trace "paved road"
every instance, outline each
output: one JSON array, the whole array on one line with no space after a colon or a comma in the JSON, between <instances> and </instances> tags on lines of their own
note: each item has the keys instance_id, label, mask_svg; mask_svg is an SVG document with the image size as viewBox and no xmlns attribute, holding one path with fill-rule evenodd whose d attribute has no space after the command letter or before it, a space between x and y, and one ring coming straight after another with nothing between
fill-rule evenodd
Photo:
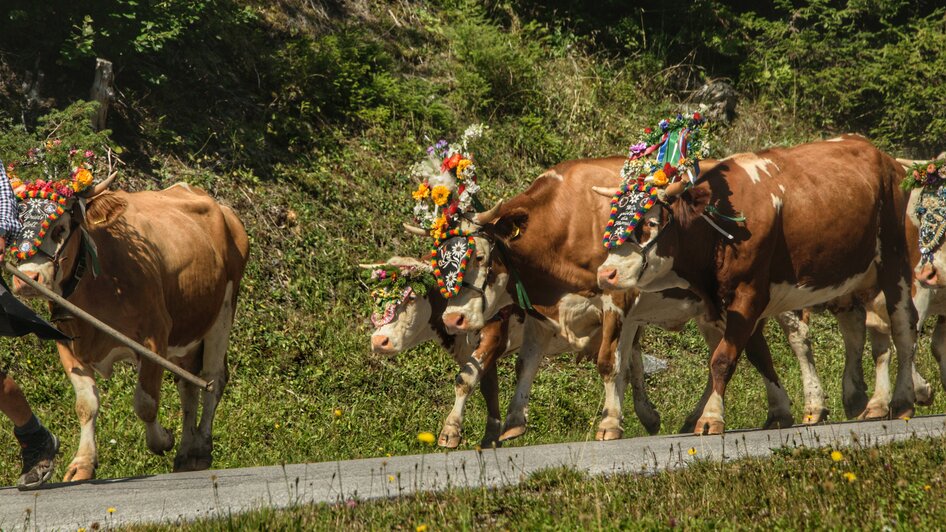
<instances>
[{"instance_id":1,"label":"paved road","mask_svg":"<svg viewBox=\"0 0 946 532\"><path fill-rule=\"evenodd\" d=\"M264 506L283 507L294 503L339 501L383 497L458 486L499 486L515 484L536 470L565 465L594 474L658 471L682 467L696 459L728 460L769 455L775 448L874 445L916 437L933 437L946 435L946 416L929 416L910 420L843 423L769 431L734 431L722 436L673 435L635 438L610 442L586 442L506 448L481 452L465 451L321 463L223 470L94 481L73 485L55 484L33 493L22 493L12 488L0 488L0 530L27 528L73 530L93 524L177 521L239 512ZM691 448L698 450L693 457L686 452ZM116 509L109 517L108 508Z\"/></svg>"}]
</instances>

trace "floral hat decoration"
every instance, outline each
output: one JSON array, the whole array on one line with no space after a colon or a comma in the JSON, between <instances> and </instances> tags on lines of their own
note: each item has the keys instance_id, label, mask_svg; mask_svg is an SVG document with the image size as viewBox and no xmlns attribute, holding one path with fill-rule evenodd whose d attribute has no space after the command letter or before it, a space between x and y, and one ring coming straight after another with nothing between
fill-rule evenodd
<instances>
[{"instance_id":1,"label":"floral hat decoration","mask_svg":"<svg viewBox=\"0 0 946 532\"><path fill-rule=\"evenodd\" d=\"M457 144L449 144L444 139L427 148L428 157L415 165L411 175L421 182L412 194L415 204L413 211L415 223L428 232L433 240L430 261L441 294L447 299L459 293L469 260L475 251L474 237L460 228L460 215L482 210L482 206L477 197L480 188L477 182L477 171L473 155L469 149L469 144L483 135L486 129L483 125L475 124L467 128Z\"/></svg>"},{"instance_id":2,"label":"floral hat decoration","mask_svg":"<svg viewBox=\"0 0 946 532\"><path fill-rule=\"evenodd\" d=\"M74 197L87 191L95 182L93 173L97 167L97 156L93 150L64 146L59 139L46 141L44 146L30 149L23 160L8 164L5 170L18 201L18 214L23 227L19 241L10 244L10 256L18 260L24 260L33 256L37 253L51 224L65 212L68 202Z\"/></svg>"},{"instance_id":3,"label":"floral hat decoration","mask_svg":"<svg viewBox=\"0 0 946 532\"><path fill-rule=\"evenodd\" d=\"M370 318L372 324L375 328L379 328L393 320L398 308L412 298L425 296L435 285L436 281L431 271L423 264L397 264L389 263L380 265L371 265L366 268L365 281L371 290L370 294L373 302L373 306Z\"/></svg>"},{"instance_id":4,"label":"floral hat decoration","mask_svg":"<svg viewBox=\"0 0 946 532\"><path fill-rule=\"evenodd\" d=\"M603 237L603 246L608 249L622 245L632 233L641 219L657 200L660 190L670 184L686 179L688 183L694 183L700 174L699 161L709 155L706 121L697 111L691 115L678 114L674 117L661 120L655 128L645 127L638 142L629 147L629 155L621 171L623 183L612 198L610 216Z\"/></svg>"},{"instance_id":5,"label":"floral hat decoration","mask_svg":"<svg viewBox=\"0 0 946 532\"><path fill-rule=\"evenodd\" d=\"M946 159L913 164L907 171L906 177L901 183L901 187L905 190L920 188L920 196L915 208L915 214L920 223L919 234L919 241L921 260L921 264L931 262L933 258L933 252L941 245L946 233L946 186Z\"/></svg>"}]
</instances>

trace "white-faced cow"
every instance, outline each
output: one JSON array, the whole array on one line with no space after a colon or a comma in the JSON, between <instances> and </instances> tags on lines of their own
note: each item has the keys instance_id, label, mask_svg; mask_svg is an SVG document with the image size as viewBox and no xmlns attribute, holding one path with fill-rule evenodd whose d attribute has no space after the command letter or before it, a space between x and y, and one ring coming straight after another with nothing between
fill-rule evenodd
<instances>
[{"instance_id":1,"label":"white-faced cow","mask_svg":"<svg viewBox=\"0 0 946 532\"><path fill-rule=\"evenodd\" d=\"M886 298L900 369L890 408L896 417L912 416L915 400L912 371L917 314L910 297L911 270L904 234L904 198L897 188L903 174L900 165L861 137L847 136L792 148L734 155L705 171L693 188L674 187L649 211L635 232L635 241L613 250L597 273L602 288L656 291L679 286L699 294L706 307L708 320L717 322L723 338L711 357L709 395L695 431L720 434L724 429L723 397L738 358L761 319L783 312L828 302L866 287L879 285ZM717 212L730 215L743 212L747 222L729 227L734 238L731 242L701 217Z\"/></svg>"},{"instance_id":2,"label":"white-faced cow","mask_svg":"<svg viewBox=\"0 0 946 532\"><path fill-rule=\"evenodd\" d=\"M371 336L372 351L381 354L394 354L411 349L428 341L435 341L445 349L461 368L455 379L455 402L445 421L437 445L448 448L457 448L462 438L462 428L465 406L471 392L478 384L485 400L488 412L485 432L480 444L484 448L498 442L501 426L496 359L502 355L518 350L522 340L523 313L516 306L511 305L503 309L475 334L452 334L447 332L442 321L442 314L447 302L438 290L430 290L425 294L409 293L379 320L372 318L375 329ZM384 265L399 267L405 276L417 272L433 272L429 262L400 257L392 257ZM362 265L369 269L379 265Z\"/></svg>"},{"instance_id":3,"label":"white-faced cow","mask_svg":"<svg viewBox=\"0 0 946 532\"><path fill-rule=\"evenodd\" d=\"M477 257L467 269L465 282L478 290L464 290L449 300L443 318L447 331L474 331L484 326L488 317L526 293L535 309L526 315L521 352L522 370L504 425L503 440L518 436L525 431L525 412L533 380L543 356L565 351L598 350L598 368L604 380L606 403L597 436L600 440L621 437L622 404L627 378L626 368L640 368L632 347L639 336L638 326L650 323L667 326L678 326L699 313L700 300L679 291L644 297L642 303L623 295L602 292L597 285L597 270L608 255L600 240L608 217L610 203L593 193L590 186L617 187L624 157L571 161L560 164L538 178L525 192L465 223L462 229L475 236ZM770 397L769 426L782 426L792 423L788 398L774 374L760 329L752 359L763 374ZM659 425L659 418L642 393L643 384L639 373L632 376L636 411L647 429L654 432ZM604 332L611 341L601 342L603 318L609 313L632 316L625 331L608 329ZM806 420L821 420L826 411L820 384L816 392L805 396L813 401L806 409ZM716 345L719 335L706 339L711 347ZM786 327L798 322L786 317ZM817 375L805 382L817 384ZM813 369L808 358L804 365Z\"/></svg>"},{"instance_id":4,"label":"white-faced cow","mask_svg":"<svg viewBox=\"0 0 946 532\"><path fill-rule=\"evenodd\" d=\"M203 394L201 415L198 423L199 389L179 379L178 383L183 413L181 443L174 461L175 471L207 469L212 461L212 421L228 379L227 350L241 280L248 257L248 239L243 226L232 210L221 205L203 191L181 183L159 192L107 191L107 180L90 193L88 201L71 198L63 214L50 227L38 253L18 265L20 270L122 333L182 367L215 383L215 391ZM60 329L74 339L70 342L57 344L61 361L74 387L81 434L78 449L65 474L65 481L93 478L97 462L94 430L100 402L94 372L110 377L115 361L131 358L138 364L138 379L133 409L145 425L147 446L159 456L174 446L173 436L157 419L163 368L134 354L131 350L95 328L54 308L53 317ZM22 296L35 296L32 289L14 277L14 291ZM94 248L101 270L96 274L92 256Z\"/></svg>"}]
</instances>

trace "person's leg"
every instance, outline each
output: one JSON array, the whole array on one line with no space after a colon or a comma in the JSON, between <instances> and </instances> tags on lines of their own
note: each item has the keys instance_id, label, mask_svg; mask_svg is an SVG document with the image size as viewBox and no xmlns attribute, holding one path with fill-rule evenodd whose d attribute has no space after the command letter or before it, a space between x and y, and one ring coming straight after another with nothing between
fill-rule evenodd
<instances>
[{"instance_id":1,"label":"person's leg","mask_svg":"<svg viewBox=\"0 0 946 532\"><path fill-rule=\"evenodd\" d=\"M50 478L55 468L55 460L59 447L59 440L43 426L33 413L22 391L8 374L0 371L0 409L14 424L14 434L20 444L23 467L16 487L22 490L37 488Z\"/></svg>"}]
</instances>

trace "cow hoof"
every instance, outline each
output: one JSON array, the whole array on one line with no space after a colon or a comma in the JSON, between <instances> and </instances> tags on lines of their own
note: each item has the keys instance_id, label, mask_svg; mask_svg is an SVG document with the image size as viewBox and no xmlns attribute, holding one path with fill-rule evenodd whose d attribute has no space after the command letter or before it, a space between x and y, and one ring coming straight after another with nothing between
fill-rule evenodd
<instances>
[{"instance_id":1,"label":"cow hoof","mask_svg":"<svg viewBox=\"0 0 946 532\"><path fill-rule=\"evenodd\" d=\"M889 410L886 404L870 402L861 414L857 416L857 420L866 420L887 419L889 415Z\"/></svg>"},{"instance_id":2,"label":"cow hoof","mask_svg":"<svg viewBox=\"0 0 946 532\"><path fill-rule=\"evenodd\" d=\"M209 469L212 464L212 456L208 455L177 455L174 460L173 472L177 472L200 471Z\"/></svg>"},{"instance_id":3,"label":"cow hoof","mask_svg":"<svg viewBox=\"0 0 946 532\"><path fill-rule=\"evenodd\" d=\"M456 449L460 444L462 437L461 432L454 427L451 427L455 430L448 430L449 425L443 429L438 439L438 446L450 449Z\"/></svg>"},{"instance_id":4,"label":"cow hoof","mask_svg":"<svg viewBox=\"0 0 946 532\"><path fill-rule=\"evenodd\" d=\"M698 435L716 435L724 433L724 420L717 418L700 418L696 423L694 433Z\"/></svg>"},{"instance_id":5,"label":"cow hoof","mask_svg":"<svg viewBox=\"0 0 946 532\"><path fill-rule=\"evenodd\" d=\"M844 408L847 419L852 419L856 417L861 413L864 412L867 407L869 399L865 393L858 393L844 401L842 401L844 404Z\"/></svg>"},{"instance_id":6,"label":"cow hoof","mask_svg":"<svg viewBox=\"0 0 946 532\"><path fill-rule=\"evenodd\" d=\"M608 429L599 428L596 434L596 440L601 441L608 441L621 439L623 436L623 429L619 428L606 428Z\"/></svg>"},{"instance_id":7,"label":"cow hoof","mask_svg":"<svg viewBox=\"0 0 946 532\"><path fill-rule=\"evenodd\" d=\"M154 429L148 429L146 433L146 440L149 450L156 455L161 456L174 447L174 437L171 431L159 425Z\"/></svg>"},{"instance_id":8,"label":"cow hoof","mask_svg":"<svg viewBox=\"0 0 946 532\"><path fill-rule=\"evenodd\" d=\"M659 432L661 424L661 416L654 410L652 415L642 415L638 414L639 420L644 427L648 434L653 435L657 434Z\"/></svg>"},{"instance_id":9,"label":"cow hoof","mask_svg":"<svg viewBox=\"0 0 946 532\"><path fill-rule=\"evenodd\" d=\"M904 407L896 408L891 404L890 410L891 414L891 418L897 419L908 420L913 417L915 412L912 406L908 407Z\"/></svg>"},{"instance_id":10,"label":"cow hoof","mask_svg":"<svg viewBox=\"0 0 946 532\"><path fill-rule=\"evenodd\" d=\"M526 431L526 426L520 426L512 427L505 429L503 433L499 437L499 441L502 442L508 441L519 437L523 435Z\"/></svg>"},{"instance_id":11,"label":"cow hoof","mask_svg":"<svg viewBox=\"0 0 946 532\"><path fill-rule=\"evenodd\" d=\"M763 430L783 428L791 428L794 424L794 418L789 412L784 414L770 414L763 426Z\"/></svg>"},{"instance_id":12,"label":"cow hoof","mask_svg":"<svg viewBox=\"0 0 946 532\"><path fill-rule=\"evenodd\" d=\"M78 481L91 480L95 478L95 465L82 460L81 462L72 462L68 467L63 477L63 482L74 482Z\"/></svg>"},{"instance_id":13,"label":"cow hoof","mask_svg":"<svg viewBox=\"0 0 946 532\"><path fill-rule=\"evenodd\" d=\"M498 436L487 436L482 439L479 444L480 449L485 449L498 448L502 447L502 441L498 440Z\"/></svg>"},{"instance_id":14,"label":"cow hoof","mask_svg":"<svg viewBox=\"0 0 946 532\"><path fill-rule=\"evenodd\" d=\"M827 421L829 413L828 409L824 407L819 408L806 408L805 415L802 422L807 425L812 425L822 423Z\"/></svg>"}]
</instances>

